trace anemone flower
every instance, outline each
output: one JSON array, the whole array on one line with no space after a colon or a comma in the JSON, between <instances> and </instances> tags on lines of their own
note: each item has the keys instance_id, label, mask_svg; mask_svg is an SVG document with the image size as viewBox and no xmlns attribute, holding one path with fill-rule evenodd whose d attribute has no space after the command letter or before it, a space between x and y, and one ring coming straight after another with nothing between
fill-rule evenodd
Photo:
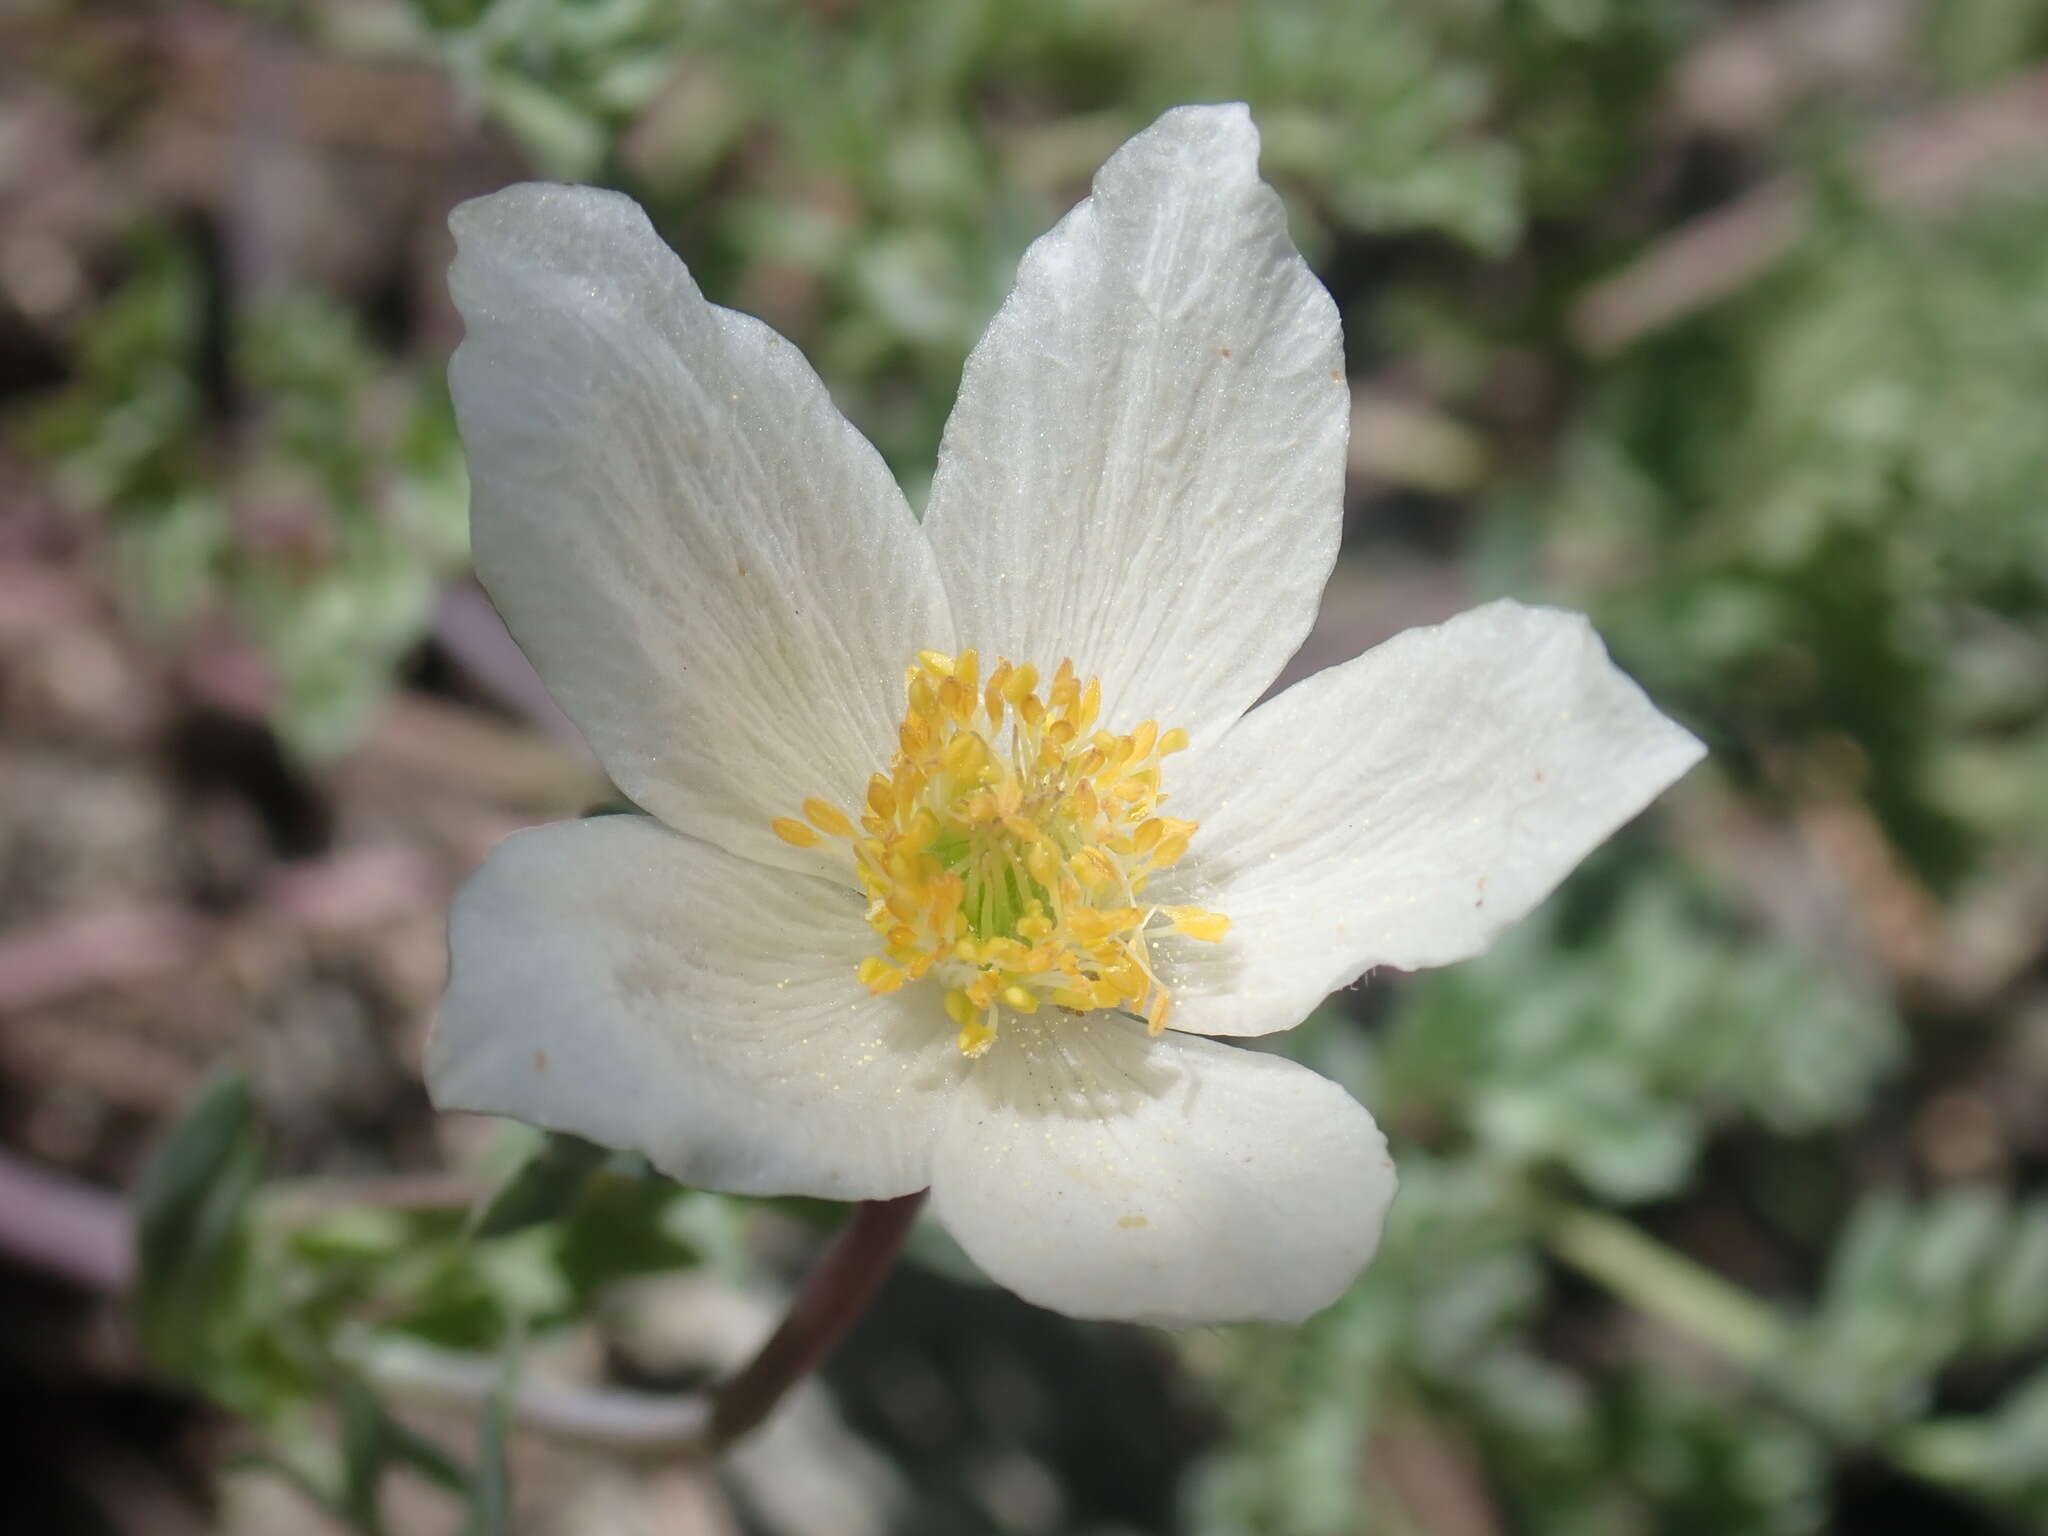
<instances>
[{"instance_id":1,"label":"anemone flower","mask_svg":"<svg viewBox=\"0 0 2048 1536\"><path fill-rule=\"evenodd\" d=\"M1338 547L1349 405L1336 308L1291 243L1242 105L1171 110L1107 161L1085 200L1024 255L1014 289L967 362L922 521L795 348L757 320L709 304L635 204L614 192L520 185L460 207L452 288L468 328L451 373L471 473L476 566L510 629L638 813L549 825L505 840L455 901L451 983L428 1054L438 1104L511 1116L640 1153L680 1181L727 1192L875 1201L929 1188L932 1211L987 1274L1029 1300L1075 1315L1179 1323L1304 1317L1338 1296L1372 1255L1396 1181L1381 1133L1344 1089L1275 1053L1220 1041L1285 1030L1371 967L1431 967L1475 955L1697 758L1700 748L1614 667L1583 617L1504 601L1413 631L1257 703L1309 630Z\"/></svg>"}]
</instances>

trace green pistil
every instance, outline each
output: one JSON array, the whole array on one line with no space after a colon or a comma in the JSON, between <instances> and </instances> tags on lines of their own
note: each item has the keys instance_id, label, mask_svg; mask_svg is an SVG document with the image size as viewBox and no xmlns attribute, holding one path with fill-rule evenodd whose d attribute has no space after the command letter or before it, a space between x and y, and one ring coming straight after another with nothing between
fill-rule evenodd
<instances>
[{"instance_id":1,"label":"green pistil","mask_svg":"<svg viewBox=\"0 0 2048 1536\"><path fill-rule=\"evenodd\" d=\"M1010 837L997 831L979 842L964 833L940 836L930 851L947 869L960 875L966 885L962 908L974 937L981 941L996 937L1019 939L1017 924L1035 907L1050 909L1050 895L1031 877Z\"/></svg>"}]
</instances>

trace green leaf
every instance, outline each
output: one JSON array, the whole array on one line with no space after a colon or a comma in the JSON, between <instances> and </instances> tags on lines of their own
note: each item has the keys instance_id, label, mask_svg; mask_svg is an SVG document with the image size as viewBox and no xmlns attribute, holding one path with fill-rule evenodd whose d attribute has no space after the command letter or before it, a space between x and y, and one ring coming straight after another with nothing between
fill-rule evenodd
<instances>
[{"instance_id":1,"label":"green leaf","mask_svg":"<svg viewBox=\"0 0 2048 1536\"><path fill-rule=\"evenodd\" d=\"M513 1536L512 1508L507 1449L514 1399L523 1350L517 1337L505 1349L500 1376L481 1416L476 1470L471 1489L472 1513L468 1536Z\"/></svg>"},{"instance_id":2,"label":"green leaf","mask_svg":"<svg viewBox=\"0 0 2048 1536\"><path fill-rule=\"evenodd\" d=\"M564 1280L577 1294L589 1296L613 1281L633 1275L688 1266L697 1255L674 1234L667 1217L684 1192L671 1181L640 1168L621 1167L616 1158L596 1171L587 1181L565 1219L556 1256Z\"/></svg>"},{"instance_id":3,"label":"green leaf","mask_svg":"<svg viewBox=\"0 0 2048 1536\"><path fill-rule=\"evenodd\" d=\"M385 1528L381 1513L380 1495L386 1455L382 1408L368 1384L351 1377L341 1382L339 1391L342 1426L343 1475L340 1505L344 1519L367 1536L380 1536Z\"/></svg>"},{"instance_id":4,"label":"green leaf","mask_svg":"<svg viewBox=\"0 0 2048 1536\"><path fill-rule=\"evenodd\" d=\"M554 1133L477 1212L471 1232L481 1240L505 1236L562 1216L573 1206L587 1185L611 1154L605 1149L567 1134Z\"/></svg>"},{"instance_id":5,"label":"green leaf","mask_svg":"<svg viewBox=\"0 0 2048 1536\"><path fill-rule=\"evenodd\" d=\"M203 1087L145 1169L135 1191L138 1263L134 1307L145 1349L164 1369L193 1378L203 1378L246 1293L250 1202L262 1175L262 1140L247 1079L235 1071L216 1074Z\"/></svg>"}]
</instances>

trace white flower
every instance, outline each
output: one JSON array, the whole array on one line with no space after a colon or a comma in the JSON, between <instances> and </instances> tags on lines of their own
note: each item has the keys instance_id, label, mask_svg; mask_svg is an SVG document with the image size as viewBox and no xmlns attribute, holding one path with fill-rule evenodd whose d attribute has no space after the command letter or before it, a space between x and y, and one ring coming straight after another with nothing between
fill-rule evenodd
<instances>
[{"instance_id":1,"label":"white flower","mask_svg":"<svg viewBox=\"0 0 2048 1536\"><path fill-rule=\"evenodd\" d=\"M477 568L515 635L621 788L648 813L552 825L505 841L456 900L451 985L428 1056L429 1083L441 1106L505 1114L643 1152L677 1179L724 1191L871 1200L931 1187L933 1211L991 1276L1033 1301L1077 1315L1173 1322L1305 1317L1337 1296L1372 1254L1396 1181L1379 1131L1344 1090L1279 1056L1204 1039L1281 1031L1372 966L1434 966L1474 955L1694 760L1701 749L1613 667L1582 617L1503 601L1404 635L1250 709L1307 632L1338 546L1348 402L1335 306L1293 249L1244 107L1172 110L1104 165L1091 196L1025 255L1014 291L968 362L922 524L795 348L754 319L709 305L632 201L589 188L521 185L459 208L453 290L469 328L451 372L472 474Z\"/></svg>"}]
</instances>

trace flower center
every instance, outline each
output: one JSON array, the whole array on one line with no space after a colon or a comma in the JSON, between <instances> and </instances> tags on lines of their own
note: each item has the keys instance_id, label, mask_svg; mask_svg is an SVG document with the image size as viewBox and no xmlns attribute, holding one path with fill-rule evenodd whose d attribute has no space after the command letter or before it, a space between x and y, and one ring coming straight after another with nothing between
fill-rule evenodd
<instances>
[{"instance_id":1,"label":"flower center","mask_svg":"<svg viewBox=\"0 0 2048 1536\"><path fill-rule=\"evenodd\" d=\"M1164 1028L1171 1001L1148 962L1147 937L1167 928L1210 943L1223 938L1229 919L1195 907L1148 905L1142 898L1149 879L1184 856L1197 824L1159 814L1161 762L1187 745L1187 733L1146 721L1124 736L1093 728L1100 711L1100 679L1081 680L1065 659L1041 693L1037 668L1000 659L983 684L975 650L953 657L925 650L906 672L906 707L890 772L872 776L858 825L840 808L817 797L804 802L804 820L777 818L772 829L793 846L815 846L821 834L849 841L882 952L859 963L859 981L879 995L930 975L946 986L945 1003L965 1056L980 1056L994 1041L1004 1009L1028 1015L1047 1005L1078 1011L1116 1007L1143 1016L1154 1035Z\"/></svg>"}]
</instances>

